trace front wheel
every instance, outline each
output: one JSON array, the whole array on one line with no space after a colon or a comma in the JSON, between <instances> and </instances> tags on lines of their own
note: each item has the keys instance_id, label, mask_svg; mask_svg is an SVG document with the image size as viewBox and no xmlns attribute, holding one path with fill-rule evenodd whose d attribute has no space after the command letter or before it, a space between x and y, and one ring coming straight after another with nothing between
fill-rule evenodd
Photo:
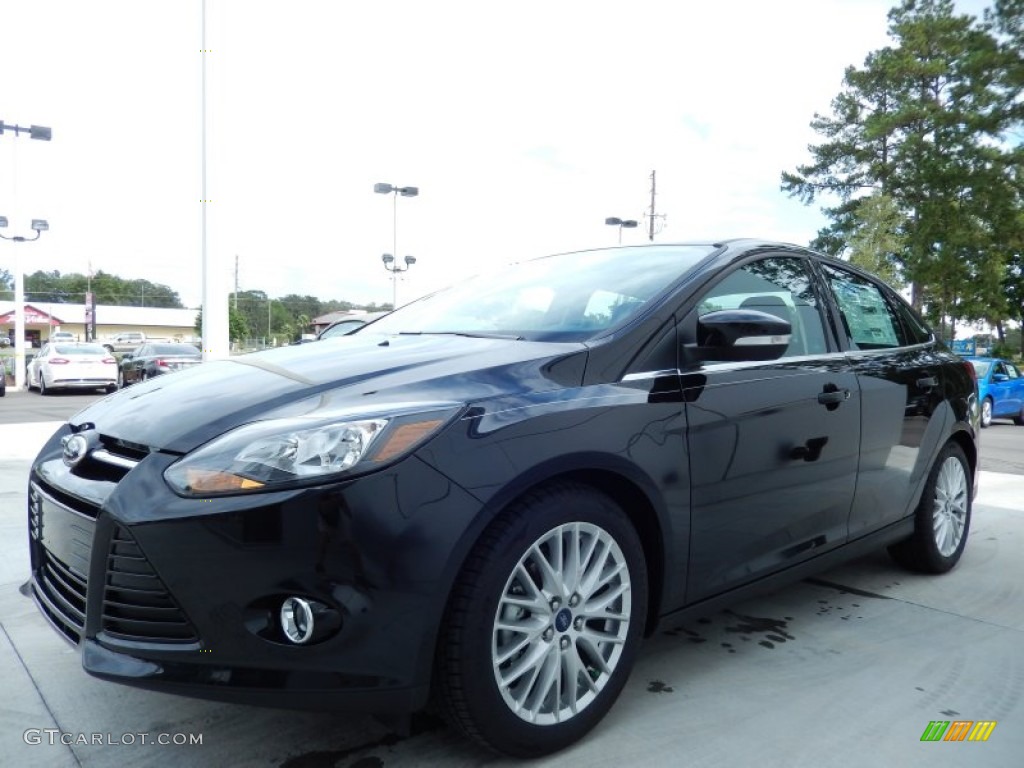
<instances>
[{"instance_id":1,"label":"front wheel","mask_svg":"<svg viewBox=\"0 0 1024 768\"><path fill-rule=\"evenodd\" d=\"M580 739L603 718L618 696L630 672L642 636L647 610L647 571L641 541L625 513L612 499L588 486L568 482L533 491L498 517L476 545L453 590L439 641L437 670L438 700L447 718L469 736L492 749L518 757L536 757L557 751Z\"/></svg>"},{"instance_id":2,"label":"front wheel","mask_svg":"<svg viewBox=\"0 0 1024 768\"><path fill-rule=\"evenodd\" d=\"M1014 423L1018 426L1024 426L1024 407L1023 405L1018 413L1014 418Z\"/></svg>"},{"instance_id":3,"label":"front wheel","mask_svg":"<svg viewBox=\"0 0 1024 768\"><path fill-rule=\"evenodd\" d=\"M991 399L986 397L982 403L980 424L982 428L986 428L990 426L992 422L992 412L993 404Z\"/></svg>"},{"instance_id":4,"label":"front wheel","mask_svg":"<svg viewBox=\"0 0 1024 768\"><path fill-rule=\"evenodd\" d=\"M944 573L954 567L959 560L966 544L970 525L973 493L970 467L961 446L951 442L946 444L931 470L920 502L915 514L915 527L913 535L908 539L890 547L889 551L895 560L909 569L929 573Z\"/></svg>"}]
</instances>

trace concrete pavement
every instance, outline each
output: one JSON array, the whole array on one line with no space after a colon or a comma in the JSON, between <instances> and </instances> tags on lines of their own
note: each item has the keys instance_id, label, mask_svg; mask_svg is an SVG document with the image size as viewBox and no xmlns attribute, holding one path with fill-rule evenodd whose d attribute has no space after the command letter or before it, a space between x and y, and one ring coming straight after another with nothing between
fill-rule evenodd
<instances>
[{"instance_id":1,"label":"concrete pavement","mask_svg":"<svg viewBox=\"0 0 1024 768\"><path fill-rule=\"evenodd\" d=\"M908 574L880 553L700 621L665 628L647 642L623 695L604 722L581 743L537 766L787 766L1017 766L1024 748L1024 477L984 472L969 545L958 568L942 578ZM29 573L24 516L26 474L32 454L59 423L0 424L0 766L285 766L289 768L513 765L471 745L432 718L418 719L412 736L398 737L372 718L261 709L199 701L131 689L95 680L83 672L76 652L55 633L18 589ZM931 721L997 721L987 742L921 742L921 737ZM202 739L202 744L142 744L146 741Z\"/></svg>"}]
</instances>

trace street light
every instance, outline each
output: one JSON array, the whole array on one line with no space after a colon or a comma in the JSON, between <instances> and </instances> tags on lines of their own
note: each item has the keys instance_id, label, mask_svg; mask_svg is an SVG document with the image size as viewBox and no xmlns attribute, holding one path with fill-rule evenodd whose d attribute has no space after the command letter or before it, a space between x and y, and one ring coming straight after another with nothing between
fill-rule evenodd
<instances>
[{"instance_id":1,"label":"street light","mask_svg":"<svg viewBox=\"0 0 1024 768\"><path fill-rule=\"evenodd\" d=\"M386 253L382 255L382 259L385 269L392 273L393 291L393 300L392 305L395 309L397 305L397 275L408 270L413 265L416 263L416 257L407 254L404 258L406 266L402 267L394 263L396 258L391 254Z\"/></svg>"},{"instance_id":2,"label":"street light","mask_svg":"<svg viewBox=\"0 0 1024 768\"><path fill-rule=\"evenodd\" d=\"M41 219L33 219L31 222L31 229L35 231L35 236L30 238L22 236L7 236L0 232L0 238L15 242L31 242L38 239L43 231L48 231L48 221ZM0 228L4 228L8 227L8 221L6 217L0 216Z\"/></svg>"},{"instance_id":3,"label":"street light","mask_svg":"<svg viewBox=\"0 0 1024 768\"><path fill-rule=\"evenodd\" d=\"M399 187L388 183L375 183L374 192L380 194L393 194L393 248L391 254L383 254L382 258L385 268L390 270L393 287L393 300L392 304L393 310L397 305L397 277L399 273L406 271L417 260L411 256L405 256L406 267L402 268L394 264L394 258L393 254L397 254L397 199L399 195L403 197L416 197L419 193L418 187L412 186Z\"/></svg>"},{"instance_id":4,"label":"street light","mask_svg":"<svg viewBox=\"0 0 1024 768\"><path fill-rule=\"evenodd\" d=\"M624 220L617 217L609 217L605 219L605 225L618 226L618 242L621 246L622 240L622 228L636 228L639 223L635 220Z\"/></svg>"},{"instance_id":5,"label":"street light","mask_svg":"<svg viewBox=\"0 0 1024 768\"><path fill-rule=\"evenodd\" d=\"M21 263L16 249L13 261L14 271L15 329L15 387L20 390L25 384L25 356L24 349L25 337L24 290ZM17 139L22 133L28 133L30 139L48 141L52 140L52 131L50 127L32 125L27 128L17 125L6 124L0 120L0 135L12 130ZM2 238L18 242L28 242L38 239L41 232L47 230L48 226L46 220L32 220L32 227L36 234L32 239L18 236ZM7 222L4 217L2 226L6 227Z\"/></svg>"}]
</instances>

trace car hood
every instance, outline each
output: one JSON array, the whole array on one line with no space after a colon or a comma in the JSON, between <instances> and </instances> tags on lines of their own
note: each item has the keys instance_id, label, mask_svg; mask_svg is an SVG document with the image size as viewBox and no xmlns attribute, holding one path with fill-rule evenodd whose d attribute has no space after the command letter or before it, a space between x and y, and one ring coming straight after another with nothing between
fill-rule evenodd
<instances>
[{"instance_id":1,"label":"car hood","mask_svg":"<svg viewBox=\"0 0 1024 768\"><path fill-rule=\"evenodd\" d=\"M85 408L69 420L75 429L90 424L103 435L157 449L184 453L238 425L269 418L302 415L324 410L382 412L392 404L455 402L468 403L488 397L580 385L586 360L586 346L579 343L548 343L429 334L388 336L359 334L209 362L123 389Z\"/></svg>"}]
</instances>

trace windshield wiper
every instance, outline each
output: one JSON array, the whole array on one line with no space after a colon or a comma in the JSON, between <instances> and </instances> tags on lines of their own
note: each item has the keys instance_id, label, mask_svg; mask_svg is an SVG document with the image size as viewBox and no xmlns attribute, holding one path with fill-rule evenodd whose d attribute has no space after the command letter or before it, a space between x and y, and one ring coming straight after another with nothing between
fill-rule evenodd
<instances>
[{"instance_id":1,"label":"windshield wiper","mask_svg":"<svg viewBox=\"0 0 1024 768\"><path fill-rule=\"evenodd\" d=\"M525 337L508 334L477 332L441 331L400 331L398 335L451 335L470 338L480 338L491 339L512 340L517 341L524 340Z\"/></svg>"}]
</instances>

